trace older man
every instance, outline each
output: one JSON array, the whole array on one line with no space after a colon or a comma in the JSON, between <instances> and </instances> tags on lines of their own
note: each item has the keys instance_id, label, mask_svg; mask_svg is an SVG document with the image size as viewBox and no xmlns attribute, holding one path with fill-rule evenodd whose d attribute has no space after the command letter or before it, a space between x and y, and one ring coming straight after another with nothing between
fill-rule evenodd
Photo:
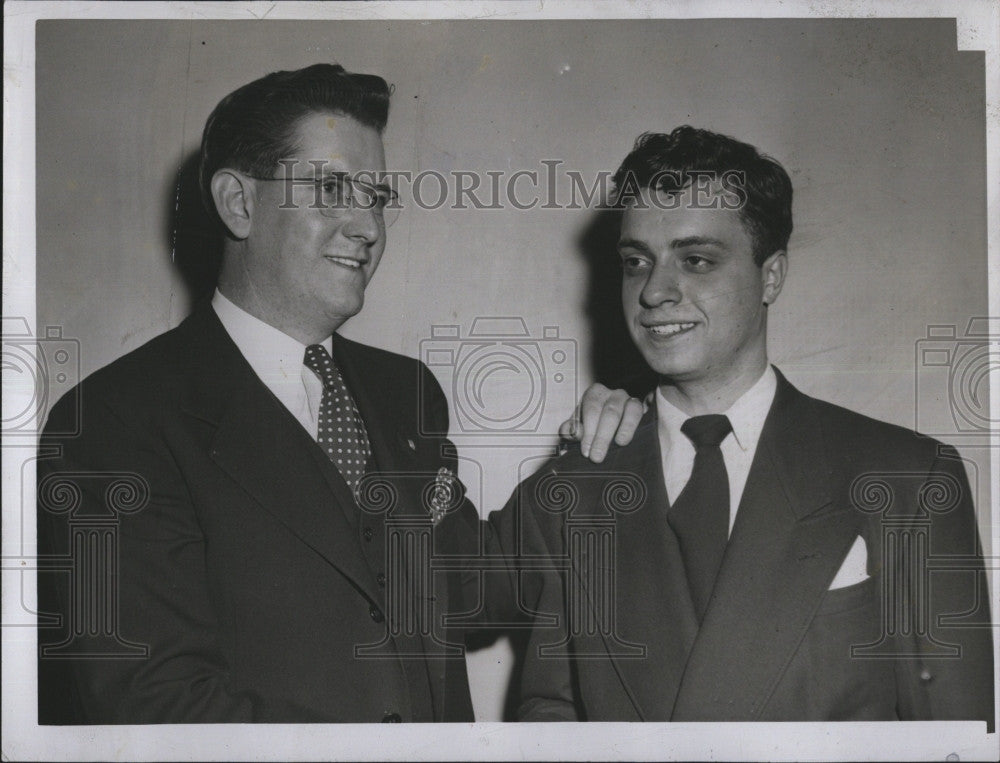
<instances>
[{"instance_id":1,"label":"older man","mask_svg":"<svg viewBox=\"0 0 1000 763\"><path fill-rule=\"evenodd\" d=\"M465 549L477 537L478 517L455 481L456 460L442 433L448 432L446 400L430 372L415 360L349 341L336 331L363 307L365 289L380 262L395 205L393 191L377 182L386 169L381 134L387 119L390 89L384 79L322 64L261 77L223 98L209 118L203 136L200 170L203 196L225 233L222 267L214 296L177 327L92 375L80 385L81 435L63 438L69 405L55 405L41 447L59 456L39 461L39 552L43 558L73 560L70 569L38 578L42 615L61 614L61 627L40 627L39 716L41 723L472 721L473 717L460 633L442 628L442 613L457 607L458 581L455 572L430 573L425 557L391 556L387 514L408 519L412 540ZM85 530L113 510L123 483L135 502L103 536Z\"/></svg>"}]
</instances>

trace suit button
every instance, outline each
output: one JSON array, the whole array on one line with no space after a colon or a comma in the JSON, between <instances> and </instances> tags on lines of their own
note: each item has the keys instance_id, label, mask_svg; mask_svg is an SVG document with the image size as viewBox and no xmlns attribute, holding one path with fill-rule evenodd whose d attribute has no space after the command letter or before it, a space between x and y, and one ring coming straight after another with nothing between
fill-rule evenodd
<instances>
[{"instance_id":1,"label":"suit button","mask_svg":"<svg viewBox=\"0 0 1000 763\"><path fill-rule=\"evenodd\" d=\"M381 611L375 606L371 606L369 612L371 617L373 621L377 623L381 623L384 621L384 617Z\"/></svg>"},{"instance_id":2,"label":"suit button","mask_svg":"<svg viewBox=\"0 0 1000 763\"><path fill-rule=\"evenodd\" d=\"M389 713L384 715L382 719L382 723L401 723L403 718L397 713Z\"/></svg>"},{"instance_id":3,"label":"suit button","mask_svg":"<svg viewBox=\"0 0 1000 763\"><path fill-rule=\"evenodd\" d=\"M921 671L920 676L921 681L926 682L930 682L933 677L930 671L925 668Z\"/></svg>"},{"instance_id":4,"label":"suit button","mask_svg":"<svg viewBox=\"0 0 1000 763\"><path fill-rule=\"evenodd\" d=\"M385 587L386 581L386 576L382 573L378 573L376 578L377 582L380 587Z\"/></svg>"},{"instance_id":5,"label":"suit button","mask_svg":"<svg viewBox=\"0 0 1000 763\"><path fill-rule=\"evenodd\" d=\"M374 534L373 530L369 527L365 527L363 531L364 538L367 542L371 542Z\"/></svg>"}]
</instances>

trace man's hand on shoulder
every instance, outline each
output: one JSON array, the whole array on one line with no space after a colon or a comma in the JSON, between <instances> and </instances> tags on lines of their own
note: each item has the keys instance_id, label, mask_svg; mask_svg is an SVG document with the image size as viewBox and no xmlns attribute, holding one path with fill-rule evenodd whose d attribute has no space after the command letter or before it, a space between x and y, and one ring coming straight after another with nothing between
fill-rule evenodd
<instances>
[{"instance_id":1,"label":"man's hand on shoulder","mask_svg":"<svg viewBox=\"0 0 1000 763\"><path fill-rule=\"evenodd\" d=\"M593 383L585 392L573 416L562 423L559 429L560 438L579 442L583 455L598 464L604 460L612 441L620 445L626 445L631 441L641 418L649 404L649 397L645 402L630 396L623 389L611 390L599 383Z\"/></svg>"}]
</instances>

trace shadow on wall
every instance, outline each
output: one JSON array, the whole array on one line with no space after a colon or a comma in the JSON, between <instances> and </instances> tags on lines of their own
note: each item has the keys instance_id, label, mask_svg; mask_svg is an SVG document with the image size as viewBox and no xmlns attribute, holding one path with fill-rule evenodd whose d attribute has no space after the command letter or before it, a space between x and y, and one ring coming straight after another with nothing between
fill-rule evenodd
<instances>
[{"instance_id":1,"label":"shadow on wall","mask_svg":"<svg viewBox=\"0 0 1000 763\"><path fill-rule=\"evenodd\" d=\"M177 174L174 186L169 189L169 206L167 240L173 264L181 275L188 290L188 296L192 304L210 297L215 287L221 263L223 237L215 221L209 214L202 202L198 179L199 152L194 151L184 160Z\"/></svg>"},{"instance_id":2,"label":"shadow on wall","mask_svg":"<svg viewBox=\"0 0 1000 763\"><path fill-rule=\"evenodd\" d=\"M585 310L589 326L593 378L611 388L625 388L630 394L642 398L655 387L656 377L633 344L622 313L621 298L621 268L616 250L621 218L617 210L603 209L597 211L578 237L577 244L579 252L587 264L588 284L585 300ZM505 698L503 720L516 722L529 630L516 630L509 633L513 664ZM490 645L499 634L494 632L476 634L467 644L473 650Z\"/></svg>"},{"instance_id":3,"label":"shadow on wall","mask_svg":"<svg viewBox=\"0 0 1000 763\"><path fill-rule=\"evenodd\" d=\"M595 380L613 389L625 388L631 395L642 398L655 386L656 378L632 342L622 313L621 294L621 269L616 247L620 226L621 212L611 209L598 210L578 238L578 248L588 267L589 282L585 308L590 330L592 375Z\"/></svg>"}]
</instances>

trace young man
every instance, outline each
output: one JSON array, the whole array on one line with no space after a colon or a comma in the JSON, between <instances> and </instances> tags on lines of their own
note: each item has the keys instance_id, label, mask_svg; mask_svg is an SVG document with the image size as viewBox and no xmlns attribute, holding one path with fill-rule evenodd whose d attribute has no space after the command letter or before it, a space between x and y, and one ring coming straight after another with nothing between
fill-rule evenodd
<instances>
[{"instance_id":1,"label":"young man","mask_svg":"<svg viewBox=\"0 0 1000 763\"><path fill-rule=\"evenodd\" d=\"M665 721L964 719L993 720L992 634L982 608L986 587L969 484L957 453L948 446L802 394L767 362L767 314L784 287L792 222L792 182L780 164L732 138L685 126L670 133L642 135L615 175L622 211L618 250L623 269L622 306L633 340L659 378L654 402L628 446L613 448L600 468L573 450L521 484L507 508L491 516L496 551L522 559L522 607L536 616L522 681L521 717L528 720ZM927 558L952 561L953 570L930 573Z\"/></svg>"}]
</instances>

